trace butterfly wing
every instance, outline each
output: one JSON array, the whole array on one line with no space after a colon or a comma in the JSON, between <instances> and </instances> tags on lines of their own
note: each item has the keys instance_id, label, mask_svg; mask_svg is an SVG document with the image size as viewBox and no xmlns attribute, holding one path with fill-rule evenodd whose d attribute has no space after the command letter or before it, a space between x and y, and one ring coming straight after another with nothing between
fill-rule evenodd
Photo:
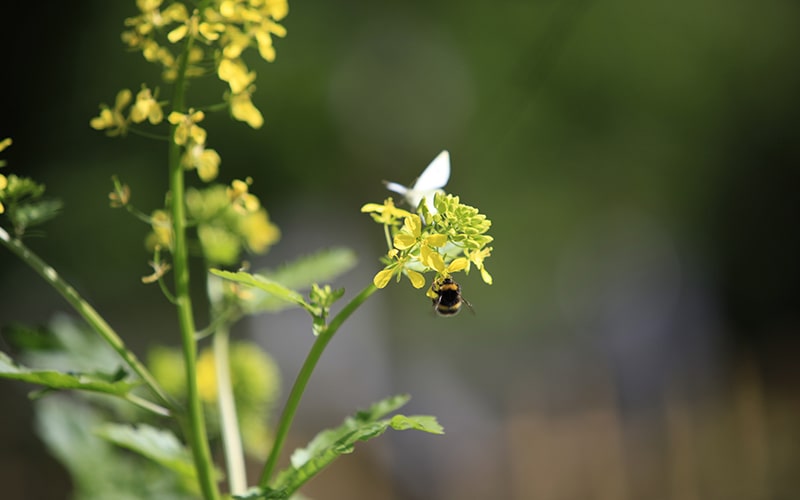
<instances>
[{"instance_id":1,"label":"butterfly wing","mask_svg":"<svg viewBox=\"0 0 800 500\"><path fill-rule=\"evenodd\" d=\"M410 188L394 182L385 182L387 189L403 195L411 207L416 208L422 199L426 197L426 201L431 213L436 213L433 203L433 195L448 183L450 172L450 159L448 150L443 150L426 168Z\"/></svg>"},{"instance_id":2,"label":"butterfly wing","mask_svg":"<svg viewBox=\"0 0 800 500\"><path fill-rule=\"evenodd\" d=\"M426 168L415 182L412 189L420 192L433 191L443 188L448 182L450 175L450 159L448 150L443 150Z\"/></svg>"},{"instance_id":3,"label":"butterfly wing","mask_svg":"<svg viewBox=\"0 0 800 500\"><path fill-rule=\"evenodd\" d=\"M386 188L394 192L404 195L410 190L407 187L400 184L394 182L384 181Z\"/></svg>"}]
</instances>

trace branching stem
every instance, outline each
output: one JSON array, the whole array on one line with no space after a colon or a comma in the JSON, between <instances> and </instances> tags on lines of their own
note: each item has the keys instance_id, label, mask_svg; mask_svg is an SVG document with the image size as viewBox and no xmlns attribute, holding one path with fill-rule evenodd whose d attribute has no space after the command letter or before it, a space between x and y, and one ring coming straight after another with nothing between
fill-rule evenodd
<instances>
[{"instance_id":1,"label":"branching stem","mask_svg":"<svg viewBox=\"0 0 800 500\"><path fill-rule=\"evenodd\" d=\"M121 338L97 311L68 283L50 266L24 244L21 240L12 237L0 226L0 243L9 249L39 274L43 279L60 293L67 301L84 319L119 355L132 370L136 373L159 400L164 405L169 409L174 409L175 405L171 398L167 395L144 365L140 362L136 355L125 346Z\"/></svg>"},{"instance_id":2,"label":"branching stem","mask_svg":"<svg viewBox=\"0 0 800 500\"><path fill-rule=\"evenodd\" d=\"M318 335L307 356L302 367L295 380L279 422L272 449L263 469L260 481L260 486L264 487L268 486L270 480L300 401L310 378L324 350L343 322L378 289L371 283L347 304Z\"/></svg>"}]
</instances>

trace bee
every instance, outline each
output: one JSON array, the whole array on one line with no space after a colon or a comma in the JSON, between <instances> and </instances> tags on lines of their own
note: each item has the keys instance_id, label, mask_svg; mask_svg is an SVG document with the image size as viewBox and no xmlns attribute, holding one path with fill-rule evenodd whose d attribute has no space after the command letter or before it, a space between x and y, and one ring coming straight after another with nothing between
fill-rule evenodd
<instances>
[{"instance_id":1,"label":"bee","mask_svg":"<svg viewBox=\"0 0 800 500\"><path fill-rule=\"evenodd\" d=\"M471 305L461 294L461 289L460 285L448 277L438 281L434 281L431 287L431 292L429 296L431 296L435 312L442 316L453 316L459 313L464 303L474 312Z\"/></svg>"},{"instance_id":2,"label":"bee","mask_svg":"<svg viewBox=\"0 0 800 500\"><path fill-rule=\"evenodd\" d=\"M392 182L385 182L387 189L403 195L410 206L416 209L423 198L425 199L431 214L435 214L436 210L433 206L433 194L441 191L448 181L450 176L450 158L448 150L442 150L426 168L414 183L412 187L407 187L398 183Z\"/></svg>"}]
</instances>

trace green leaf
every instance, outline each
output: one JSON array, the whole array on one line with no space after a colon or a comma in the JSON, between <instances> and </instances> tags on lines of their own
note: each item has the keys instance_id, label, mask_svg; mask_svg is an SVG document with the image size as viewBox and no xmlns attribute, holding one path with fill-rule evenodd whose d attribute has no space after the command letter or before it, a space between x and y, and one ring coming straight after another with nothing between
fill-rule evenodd
<instances>
[{"instance_id":1,"label":"green leaf","mask_svg":"<svg viewBox=\"0 0 800 500\"><path fill-rule=\"evenodd\" d=\"M377 420L402 407L410 400L410 395L406 394L402 394L386 398L371 405L368 409L358 411L354 417L358 420L367 422Z\"/></svg>"},{"instance_id":2,"label":"green leaf","mask_svg":"<svg viewBox=\"0 0 800 500\"><path fill-rule=\"evenodd\" d=\"M352 250L344 248L332 248L319 251L313 254L301 257L274 270L265 269L259 271L258 275L294 290L309 290L313 284L329 282L353 268L356 262L356 257ZM251 300L244 303L245 310L250 314L264 311L275 312L288 308L292 305L283 300L268 293L259 293Z\"/></svg>"},{"instance_id":3,"label":"green leaf","mask_svg":"<svg viewBox=\"0 0 800 500\"><path fill-rule=\"evenodd\" d=\"M210 269L211 273L222 278L246 285L255 287L266 292L272 296L283 301L309 309L311 306L305 302L302 296L297 292L287 287L282 284L264 277L241 271L237 272L232 272L215 269Z\"/></svg>"},{"instance_id":4,"label":"green leaf","mask_svg":"<svg viewBox=\"0 0 800 500\"><path fill-rule=\"evenodd\" d=\"M122 380L119 371L113 374L93 373L69 373L52 370L35 370L17 364L4 353L0 352L0 377L42 385L54 389L69 389L90 391L122 396L126 395L138 384Z\"/></svg>"},{"instance_id":5,"label":"green leaf","mask_svg":"<svg viewBox=\"0 0 800 500\"><path fill-rule=\"evenodd\" d=\"M96 435L112 443L135 452L152 460L162 466L176 472L184 479L191 480L196 479L196 473L191 455L188 449L184 447L175 435L169 431L157 429L148 425L140 425L136 427L130 425L106 423L95 430Z\"/></svg>"},{"instance_id":6,"label":"green leaf","mask_svg":"<svg viewBox=\"0 0 800 500\"><path fill-rule=\"evenodd\" d=\"M276 491L285 492L288 496L301 486L342 454L353 453L356 441L365 441L380 436L389 428L397 430L419 430L435 434L443 434L443 429L433 416L413 416L397 415L383 420L382 417L404 405L410 399L406 394L385 399L373 405L369 409L359 412L353 417L349 417L338 427L320 432L309 444L306 448L295 450L291 457L292 466L279 473L272 487Z\"/></svg>"},{"instance_id":7,"label":"green leaf","mask_svg":"<svg viewBox=\"0 0 800 500\"><path fill-rule=\"evenodd\" d=\"M319 251L313 254L301 257L292 262L288 263L273 271L267 270L260 271L260 274L268 278L281 283L290 288L301 290L310 288L313 283L324 283L332 280L353 268L356 263L356 257L352 250L345 248L332 248Z\"/></svg>"},{"instance_id":8,"label":"green leaf","mask_svg":"<svg viewBox=\"0 0 800 500\"><path fill-rule=\"evenodd\" d=\"M199 493L196 480L184 481L178 475L167 473L162 466L114 445L99 437L95 432L107 416L107 412L78 398L57 395L34 402L35 411L34 420L37 433L49 450L69 472L71 477L71 498L83 500L144 500L148 499L169 500L197 500Z\"/></svg>"},{"instance_id":9,"label":"green leaf","mask_svg":"<svg viewBox=\"0 0 800 500\"><path fill-rule=\"evenodd\" d=\"M13 210L9 210L9 216L11 217L13 225L17 228L25 228L41 224L57 216L62 208L62 203L58 200L43 200L36 202L27 202L16 205Z\"/></svg>"},{"instance_id":10,"label":"green leaf","mask_svg":"<svg viewBox=\"0 0 800 500\"><path fill-rule=\"evenodd\" d=\"M435 417L431 416L421 415L408 416L402 415L395 415L390 419L389 424L394 430L418 430L435 434L444 434L444 429L438 422Z\"/></svg>"}]
</instances>

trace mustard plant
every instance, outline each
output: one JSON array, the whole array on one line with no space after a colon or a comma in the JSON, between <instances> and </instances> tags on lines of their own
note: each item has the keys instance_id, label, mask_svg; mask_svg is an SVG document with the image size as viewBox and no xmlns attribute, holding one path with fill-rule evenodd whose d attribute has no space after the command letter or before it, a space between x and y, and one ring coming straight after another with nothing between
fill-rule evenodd
<instances>
[{"instance_id":1,"label":"mustard plant","mask_svg":"<svg viewBox=\"0 0 800 500\"><path fill-rule=\"evenodd\" d=\"M136 0L137 14L125 19L122 43L161 69L161 82L117 91L113 106L103 105L88 126L118 140L132 133L153 139L154 147L164 150L169 187L163 207L136 207L136 192L114 175L108 204L147 225L143 233L152 272L140 278L143 284L157 286L176 311L180 349L157 346L141 361L103 317L61 275L24 244L30 229L58 215L62 204L45 196L45 186L12 174L0 176L0 242L60 293L85 322L85 327L63 317L54 319L49 332L61 348L56 354L29 350L22 364L0 352L0 376L43 386L37 396L68 390L87 395L87 404L67 412L69 406L42 404L39 420L45 437L61 427L84 428L91 423L93 466L82 457L78 435L52 445L72 474L81 498L108 498L124 492L131 498L221 498L225 492L238 499L288 498L338 456L352 452L356 441L371 439L388 430L414 429L436 434L444 432L434 417L392 414L410 399L404 395L387 398L345 420L339 427L322 431L304 448L295 451L288 466L277 471L278 460L306 386L324 350L340 327L368 298L391 281L405 275L416 290L427 286L426 273L434 274L426 296L435 300L437 284L476 267L487 285L493 281L484 264L491 253L488 218L443 190L422 198L409 211L397 207L391 198L362 206L383 228L388 250L372 282L334 313L335 304L346 292L324 283L351 269L355 261L352 251L336 248L319 251L272 270L247 271L244 254L264 254L279 241L281 232L252 188L258 184L252 177L220 182L222 159L204 122L208 113L227 111L233 119L257 130L264 125L264 117L252 101L257 75L244 61L243 54L253 49L267 63L276 60L274 38L287 35L282 22L289 12L286 0L204 0L195 2ZM245 316L273 312L296 306L310 314L313 344L272 429L271 414L279 407L280 363L252 342L231 341L231 327ZM190 103L186 91L191 80L216 78L220 83L217 104ZM195 323L197 305L190 294L190 281L200 279L206 287L209 324L199 327ZM197 249L206 273L190 276L190 249ZM257 480L246 476L245 457L264 462ZM116 480L101 486L100 462ZM172 480L147 482L142 478L163 476L164 468L172 473ZM212 446L219 446L222 465L213 460ZM132 451L142 459L134 462L118 449ZM0 152L11 145L11 139L0 140ZM86 327L98 335L87 338Z\"/></svg>"}]
</instances>

